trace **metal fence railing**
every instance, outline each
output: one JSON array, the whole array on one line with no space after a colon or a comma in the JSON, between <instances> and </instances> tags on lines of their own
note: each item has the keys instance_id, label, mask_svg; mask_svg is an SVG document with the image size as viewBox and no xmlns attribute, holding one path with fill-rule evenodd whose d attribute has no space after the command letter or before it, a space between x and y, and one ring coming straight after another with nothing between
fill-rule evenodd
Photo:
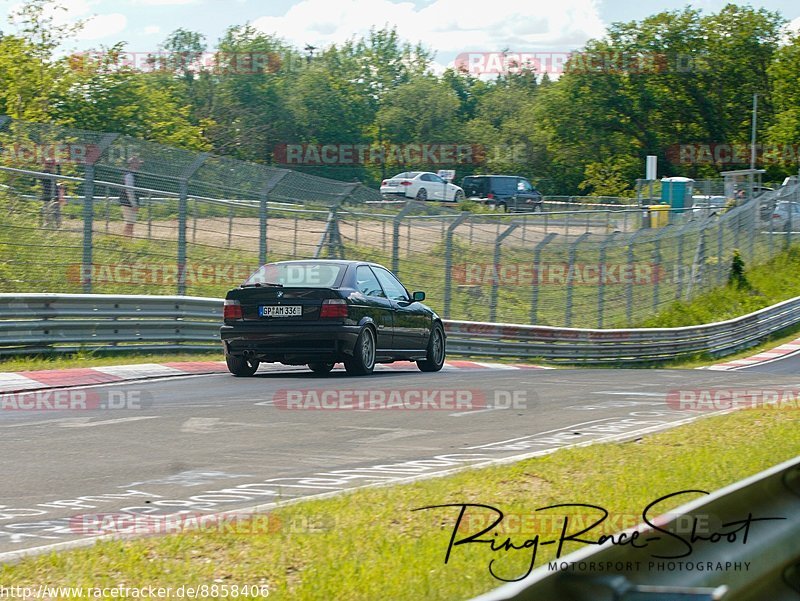
<instances>
[{"instance_id":1,"label":"metal fence railing","mask_svg":"<svg viewBox=\"0 0 800 601\"><path fill-rule=\"evenodd\" d=\"M181 295L220 297L266 261L319 257L373 260L393 268L409 287L428 291L429 304L448 319L590 328L634 327L680 300L690 299L727 281L734 251L738 251L747 266L765 262L796 240L800 224L794 212L780 213L781 200L800 201L800 186L786 186L738 206L663 210L618 205L607 197L598 203L549 196L541 213L468 213L411 200L400 204L361 200L377 192L359 186L93 132L81 132L5 120L0 129L0 292L34 292ZM59 175L19 150L34 139L42 146L60 141L59 152L68 158ZM134 191L140 205L134 226L128 231L119 198ZM144 157L133 187L123 185L125 157ZM46 181L63 184L65 204L43 200Z\"/></svg>"},{"instance_id":2,"label":"metal fence railing","mask_svg":"<svg viewBox=\"0 0 800 601\"><path fill-rule=\"evenodd\" d=\"M221 299L173 296L17 294L0 294L0 356L49 352L150 350L221 350L219 339L222 305ZM800 296L756 312L724 322L681 328L600 330L456 321L445 320L448 354L523 359L544 359L552 362L595 364L656 362L672 360L699 353L721 356L756 345L770 335L800 323Z\"/></svg>"}]
</instances>

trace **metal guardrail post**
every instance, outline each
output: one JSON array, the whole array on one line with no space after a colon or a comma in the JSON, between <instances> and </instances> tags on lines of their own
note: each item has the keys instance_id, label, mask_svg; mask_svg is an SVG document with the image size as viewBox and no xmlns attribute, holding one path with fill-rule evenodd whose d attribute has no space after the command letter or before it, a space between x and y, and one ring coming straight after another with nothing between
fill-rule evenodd
<instances>
[{"instance_id":1,"label":"metal guardrail post","mask_svg":"<svg viewBox=\"0 0 800 601\"><path fill-rule=\"evenodd\" d=\"M469 212L462 212L448 227L445 237L444 278L444 289L443 312L444 318L449 319L450 315L452 288L452 247L453 237L455 230L470 214Z\"/></svg>"},{"instance_id":2,"label":"metal guardrail post","mask_svg":"<svg viewBox=\"0 0 800 601\"><path fill-rule=\"evenodd\" d=\"M537 324L538 315L539 289L541 252L544 247L552 241L558 234L554 232L545 235L545 238L534 247L533 266L533 272L535 275L535 280L532 287L532 291L530 315L530 324Z\"/></svg>"},{"instance_id":3,"label":"metal guardrail post","mask_svg":"<svg viewBox=\"0 0 800 601\"><path fill-rule=\"evenodd\" d=\"M605 296L605 278L603 277L603 273L606 267L607 249L620 234L619 232L614 232L607 236L600 246L599 257L599 261L600 277L598 287L598 328L603 328L603 323Z\"/></svg>"},{"instance_id":4,"label":"metal guardrail post","mask_svg":"<svg viewBox=\"0 0 800 601\"><path fill-rule=\"evenodd\" d=\"M501 260L501 245L504 239L510 235L518 226L518 224L513 224L497 236L494 246L494 256L493 263L495 274L495 278L493 276L490 300L490 321L494 322L496 320L499 284L497 274L497 270Z\"/></svg>"},{"instance_id":5,"label":"metal guardrail post","mask_svg":"<svg viewBox=\"0 0 800 601\"><path fill-rule=\"evenodd\" d=\"M575 270L575 257L578 245L590 235L588 231L578 237L570 246L568 254L567 289L567 293L565 306L565 327L571 327L572 321L572 312L574 288Z\"/></svg>"}]
</instances>

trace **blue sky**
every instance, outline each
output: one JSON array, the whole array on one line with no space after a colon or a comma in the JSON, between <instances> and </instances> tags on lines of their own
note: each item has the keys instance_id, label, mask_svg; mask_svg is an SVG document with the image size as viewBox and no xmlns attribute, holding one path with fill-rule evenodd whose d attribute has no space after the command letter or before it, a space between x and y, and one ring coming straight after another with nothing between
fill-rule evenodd
<instances>
[{"instance_id":1,"label":"blue sky","mask_svg":"<svg viewBox=\"0 0 800 601\"><path fill-rule=\"evenodd\" d=\"M58 20L89 19L85 29L73 42L70 49L86 50L126 40L128 51L155 52L167 34L179 27L204 33L211 48L228 26L249 23L269 33L276 33L300 49L307 44L323 46L365 33L372 26L396 25L401 36L412 42L419 41L436 52L438 64L447 65L461 52L499 51L526 52L543 50L566 52L578 48L588 39L601 36L610 22L637 20L663 10L676 10L688 5L712 12L721 9L727 2L720 0L653 0L638 2L626 0L365 0L57 0L67 10L58 12ZM779 12L796 26L800 26L800 4L794 0L764 0L746 4ZM0 0L0 30L13 31L6 18L20 0Z\"/></svg>"}]
</instances>

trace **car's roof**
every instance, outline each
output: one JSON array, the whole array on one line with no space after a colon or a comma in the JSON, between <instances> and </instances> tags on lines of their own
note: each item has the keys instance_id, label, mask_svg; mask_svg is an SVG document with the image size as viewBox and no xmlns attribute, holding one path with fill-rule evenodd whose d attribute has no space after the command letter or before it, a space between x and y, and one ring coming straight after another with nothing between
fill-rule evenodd
<instances>
[{"instance_id":1,"label":"car's roof","mask_svg":"<svg viewBox=\"0 0 800 601\"><path fill-rule=\"evenodd\" d=\"M486 177L503 178L524 178L524 176L510 175L487 174L477 175L467 176L463 179L470 178Z\"/></svg>"},{"instance_id":2,"label":"car's roof","mask_svg":"<svg viewBox=\"0 0 800 601\"><path fill-rule=\"evenodd\" d=\"M321 263L343 265L341 266L368 264L386 268L383 265L369 261L368 261L337 259L299 259L295 260L289 260L270 262L265 264L286 264L309 263Z\"/></svg>"}]
</instances>

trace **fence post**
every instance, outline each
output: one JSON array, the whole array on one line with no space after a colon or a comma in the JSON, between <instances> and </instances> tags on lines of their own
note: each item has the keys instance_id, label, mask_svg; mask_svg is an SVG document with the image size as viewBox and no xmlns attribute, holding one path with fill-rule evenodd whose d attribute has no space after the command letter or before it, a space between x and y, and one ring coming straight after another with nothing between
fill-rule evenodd
<instances>
[{"instance_id":1,"label":"fence post","mask_svg":"<svg viewBox=\"0 0 800 601\"><path fill-rule=\"evenodd\" d=\"M92 293L93 233L94 207L95 165L113 142L120 134L105 134L97 147L97 154L91 161L87 161L84 173L85 182L84 182L83 229L82 268L81 276L83 293Z\"/></svg>"},{"instance_id":2,"label":"fence post","mask_svg":"<svg viewBox=\"0 0 800 601\"><path fill-rule=\"evenodd\" d=\"M86 164L85 171L83 214L83 238L82 261L82 285L83 293L92 293L93 234L94 194L95 169L94 164Z\"/></svg>"},{"instance_id":3,"label":"fence post","mask_svg":"<svg viewBox=\"0 0 800 601\"><path fill-rule=\"evenodd\" d=\"M228 221L229 219L228 227L227 248L229 249L231 248L232 240L233 220L234 216L234 207L232 203L228 206Z\"/></svg>"},{"instance_id":4,"label":"fence post","mask_svg":"<svg viewBox=\"0 0 800 601\"><path fill-rule=\"evenodd\" d=\"M259 265L264 265L267 261L267 229L268 225L267 218L267 193L262 191L259 198L259 260L258 258Z\"/></svg>"},{"instance_id":5,"label":"fence post","mask_svg":"<svg viewBox=\"0 0 800 601\"><path fill-rule=\"evenodd\" d=\"M572 322L572 312L575 274L574 275L575 257L578 245L586 239L591 234L588 232L584 232L570 245L569 252L567 278L567 294L565 308L565 327L570 327Z\"/></svg>"},{"instance_id":6,"label":"fence post","mask_svg":"<svg viewBox=\"0 0 800 601\"><path fill-rule=\"evenodd\" d=\"M260 192L259 197L259 264L262 265L267 262L268 244L267 246L268 210L268 199L269 195L283 178L284 178L291 172L288 170L280 170L268 180Z\"/></svg>"},{"instance_id":7,"label":"fence post","mask_svg":"<svg viewBox=\"0 0 800 601\"><path fill-rule=\"evenodd\" d=\"M545 235L545 238L537 244L534 248L533 266L534 280L532 287L532 291L530 315L530 321L531 325L536 325L538 317L539 288L540 276L540 259L542 249L554 238L559 234L552 232Z\"/></svg>"},{"instance_id":8,"label":"fence post","mask_svg":"<svg viewBox=\"0 0 800 601\"><path fill-rule=\"evenodd\" d=\"M682 298L683 286L685 275L684 262L683 262L685 242L685 238L687 231L693 223L687 222L680 230L678 234L677 271L673 269L673 277L678 279L677 280L675 300L679 300Z\"/></svg>"},{"instance_id":9,"label":"fence post","mask_svg":"<svg viewBox=\"0 0 800 601\"><path fill-rule=\"evenodd\" d=\"M724 225L723 221L717 216L717 225L718 229L717 236L717 283L718 285L722 284L724 267L723 261L724 253L723 247Z\"/></svg>"},{"instance_id":10,"label":"fence post","mask_svg":"<svg viewBox=\"0 0 800 601\"><path fill-rule=\"evenodd\" d=\"M392 270L399 278L399 245L400 227L402 219L410 212L413 207L414 200L409 200L403 208L393 219L392 257Z\"/></svg>"},{"instance_id":11,"label":"fence post","mask_svg":"<svg viewBox=\"0 0 800 601\"><path fill-rule=\"evenodd\" d=\"M632 324L633 314L633 284L634 262L635 258L634 253L634 249L635 243L638 237L648 230L646 229L639 229L632 235L628 241L628 281L626 287L626 320L629 326Z\"/></svg>"},{"instance_id":12,"label":"fence post","mask_svg":"<svg viewBox=\"0 0 800 601\"><path fill-rule=\"evenodd\" d=\"M179 186L178 235L177 264L178 284L177 295L181 296L186 294L186 273L187 241L186 237L188 184L186 178L181 178Z\"/></svg>"},{"instance_id":13,"label":"fence post","mask_svg":"<svg viewBox=\"0 0 800 601\"><path fill-rule=\"evenodd\" d=\"M651 272L653 275L653 311L657 312L659 304L659 288L662 275L665 271L662 268L661 243L661 238L672 230L669 228L674 228L673 224L668 224L657 234L654 240L653 257L654 266Z\"/></svg>"},{"instance_id":14,"label":"fence post","mask_svg":"<svg viewBox=\"0 0 800 601\"><path fill-rule=\"evenodd\" d=\"M443 315L445 319L450 319L450 314L452 287L452 243L454 231L471 213L465 211L460 214L450 225L447 229L445 240L445 259Z\"/></svg>"},{"instance_id":15,"label":"fence post","mask_svg":"<svg viewBox=\"0 0 800 601\"><path fill-rule=\"evenodd\" d=\"M614 241L617 236L619 236L619 232L612 232L601 244L599 254L599 263L598 267L600 271L598 290L598 329L603 327L604 308L605 282L604 274L607 272L606 267L607 249Z\"/></svg>"},{"instance_id":16,"label":"fence post","mask_svg":"<svg viewBox=\"0 0 800 601\"><path fill-rule=\"evenodd\" d=\"M186 279L187 245L186 231L187 223L188 189L189 178L200 168L210 155L210 153L201 153L186 167L180 177L179 184L179 210L177 263L178 271L178 290L177 294L181 296L186 294ZM197 204L195 200L195 213L193 237L193 242L196 230L197 214Z\"/></svg>"},{"instance_id":17,"label":"fence post","mask_svg":"<svg viewBox=\"0 0 800 601\"><path fill-rule=\"evenodd\" d=\"M705 246L706 248L705 234L708 227L708 219L704 220L698 236L698 243L691 269L690 276L689 286L687 290L687 298L691 298L692 293L695 283L702 281L702 277L705 263Z\"/></svg>"},{"instance_id":18,"label":"fence post","mask_svg":"<svg viewBox=\"0 0 800 601\"><path fill-rule=\"evenodd\" d=\"M760 219L761 203L757 202L752 202L751 214L748 219L748 233L749 231L748 241L749 251L747 261L755 261L755 241L758 230L760 226Z\"/></svg>"},{"instance_id":19,"label":"fence post","mask_svg":"<svg viewBox=\"0 0 800 601\"><path fill-rule=\"evenodd\" d=\"M492 284L490 302L490 316L489 321L493 323L496 319L499 284L497 274L497 268L501 259L501 247L502 241L514 231L518 226L518 224L513 224L497 236L494 247L494 255L493 270L494 276L492 280Z\"/></svg>"}]
</instances>

